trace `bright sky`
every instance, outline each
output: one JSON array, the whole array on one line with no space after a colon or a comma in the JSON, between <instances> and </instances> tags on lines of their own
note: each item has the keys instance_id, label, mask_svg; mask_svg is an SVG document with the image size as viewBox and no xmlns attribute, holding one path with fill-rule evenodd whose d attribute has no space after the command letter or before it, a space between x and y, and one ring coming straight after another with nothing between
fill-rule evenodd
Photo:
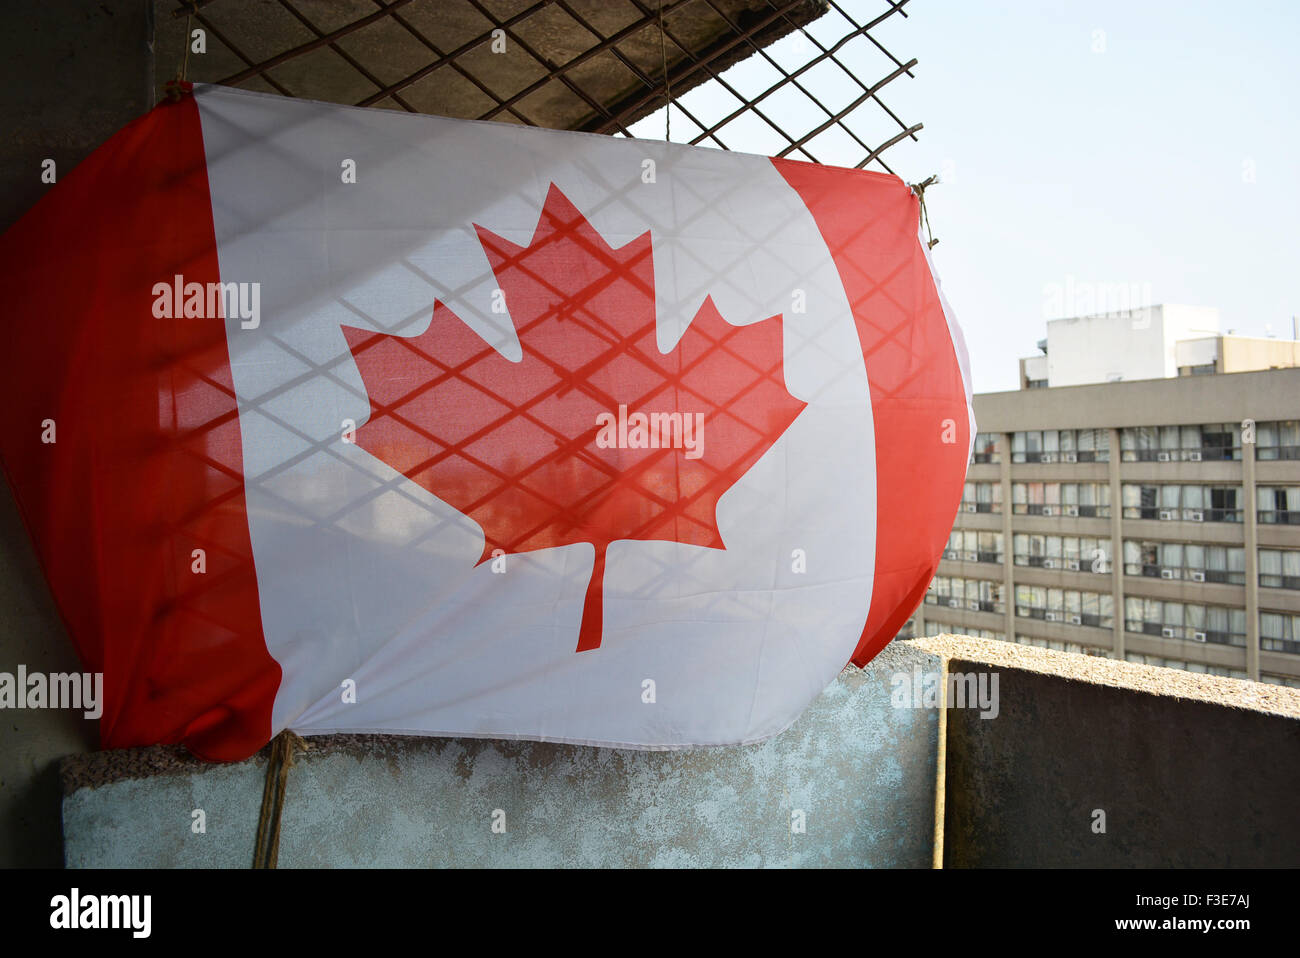
<instances>
[{"instance_id":1,"label":"bright sky","mask_svg":"<svg viewBox=\"0 0 1300 958\"><path fill-rule=\"evenodd\" d=\"M976 392L1017 388L1017 358L1034 354L1046 320L1075 310L1059 308L1068 283L1080 295L1133 291L1144 302L1218 306L1222 329L1249 335L1291 337L1291 315L1300 315L1300 112L1300 2L1257 0L1242 4L1189 0L912 0L907 20L895 15L872 32L900 60L919 59L914 78L899 77L880 96L906 123L925 123L918 142L905 141L887 150L885 160L909 183L938 172L944 182L927 193L936 266L969 342ZM731 149L771 154L787 142L751 114L719 134ZM826 116L789 87L761 107L787 129L806 131ZM805 76L807 87L834 109L862 92L839 68L824 63ZM894 68L866 39L848 44L842 59L868 84ZM872 146L899 130L877 106L868 102L848 122ZM760 91L779 74L753 56L724 75L748 96ZM865 152L835 130L810 146L819 161L853 165ZM736 101L712 86L683 97L683 105L713 119L729 113ZM789 69L807 61L813 47L790 37L769 51ZM843 22L833 12L809 29L828 44L843 35ZM865 21L883 9L881 0L841 0L841 5ZM662 111L633 128L639 136L663 138ZM687 140L697 131L674 111L672 139Z\"/></svg>"}]
</instances>

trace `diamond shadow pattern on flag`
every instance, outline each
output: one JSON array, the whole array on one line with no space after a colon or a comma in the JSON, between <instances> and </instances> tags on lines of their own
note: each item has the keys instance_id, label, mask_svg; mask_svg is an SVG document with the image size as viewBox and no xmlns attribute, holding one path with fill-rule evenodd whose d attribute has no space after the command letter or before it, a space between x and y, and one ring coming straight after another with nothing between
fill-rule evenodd
<instances>
[{"instance_id":1,"label":"diamond shadow pattern on flag","mask_svg":"<svg viewBox=\"0 0 1300 958\"><path fill-rule=\"evenodd\" d=\"M266 344L274 343L283 354L305 358L302 374L287 382L271 383L264 389L245 381L240 391L241 405L251 416L272 420L300 445L286 448L284 456L270 463L260 464L255 450L248 472L250 487L275 499L274 508L303 517L302 521L319 526L327 525L345 533L357 534L359 529L368 528L368 538L381 534L392 510L387 503L387 497L399 497L414 508L425 508L439 529L465 524L447 516L447 510L424 505L425 499L410 494L414 486L400 471L390 472L375 459L361 460L339 444L335 429L303 427L303 421L294 419L292 396L298 388L311 378L327 380L334 389L352 396L365 395L356 389L361 380L347 376L346 362L339 363L340 354L306 349L294 336L292 327L270 325L252 333L246 333L231 323L230 336L236 363L247 369L251 368L242 358L245 343L254 341L248 337L256 335ZM745 184L722 180L697 184L689 177L672 177L672 165L661 157L661 175L672 178L674 192L662 193L641 183L639 176L629 179L619 175L618 167L595 165L588 168L588 174L599 177L603 170L607 178L607 188L599 200L590 200L583 211L590 216L599 216L603 207L620 204L633 206L681 196L697 189L705 190L696 203L686 203L678 222L683 231L699 232L694 226L698 207L702 206L730 225L724 230L731 243L717 248L718 256L706 262L696 262L694 271L675 268L670 258L662 266L680 279L684 296L706 298L711 280L732 291L733 300L747 296L754 283L748 278L754 267L756 251L771 250L770 261L765 267L769 278L779 273L787 275L781 283L787 291L801 284L805 286L814 305L810 312L825 310L825 303L844 296L838 282L827 276L824 290L815 277L809 285L809 276L783 263L780 253L787 248L789 226L778 216L732 220L728 211L741 208L747 199ZM843 358L853 354L845 351L845 344L825 339L819 326L808 317L793 329L786 323L784 331L786 362L809 355L825 355L834 372L821 381L804 379L800 385L791 387L790 392L804 400L822 395L833 396L837 382L844 382L840 403L848 393L858 405L865 390L858 385ZM357 318L352 320L342 319L334 329L350 325L374 331L410 333L427 328L430 313L411 305L404 315L394 316L392 297L385 295L385 312L376 315L369 304L376 301L370 291L357 296L349 283L334 282L327 286L318 286L317 291L332 298L336 313L347 313ZM331 509L324 512L314 512L288 500L302 488L304 473L294 471L294 464L307 465L309 460L322 455L355 472L368 483L365 489L358 488L345 500L335 500ZM689 567L699 560L688 550L669 557L661 552L639 553L638 582L625 582L620 588L625 599L638 594L644 599L665 590L671 602L681 603L683 575L689 576ZM322 656L319 647L314 657L317 662L330 662L334 679L317 684L322 703L328 702L331 687L337 689L338 680L353 674L370 660L361 657L361 647L356 647L358 658L350 658L349 646L332 641L329 658ZM280 205L272 215L270 204L251 202L246 205L249 214L241 214L238 236L255 235L260 231L282 229L276 222L285 218L283 197L279 197ZM440 295L449 299L456 299L458 289L446 290L446 281L438 281L430 272L430 259L422 254L419 258L408 257L398 261L407 274L426 284L430 304ZM670 349L673 335L681 336L683 324L676 312L660 316L660 349ZM511 185L509 180L503 181L504 189L516 191L534 210L545 191L526 179ZM748 318L760 325L773 315L773 310L760 311L728 309L725 313L729 326L738 318L742 323L735 328L744 328L744 319ZM430 523L413 523L409 529L413 539L405 541L408 547L417 541L433 543L443 537L441 532L430 532ZM620 150L632 161L632 167L639 175L641 147L600 138L592 144L607 144ZM290 561L293 552L277 553L275 543L271 541L269 551L260 546L259 559L272 566ZM216 137L214 144L215 163L220 167L231 150L229 138ZM511 345L506 336L494 333L487 335L484 342L493 342L503 355L510 356ZM307 654L305 646L300 651L291 646L287 650L286 668L300 675L303 671L293 657ZM292 126L295 110L302 111L310 105L300 104L284 111L285 119L277 123L277 131ZM778 549L772 560L784 554L788 566L791 545L806 545L806 536L801 533L796 541ZM294 707L286 700L284 715L302 714L307 727L315 720L301 711L307 703ZM720 591L715 600L719 609L735 603L735 597ZM495 229L503 221L486 213L475 220ZM782 575L782 589L809 588L796 576L787 583ZM279 152L281 143L273 137L268 141L258 138L262 148ZM665 562L659 580L648 574L648 566ZM464 289L476 294L481 293L480 284L462 279ZM226 123L225 113L213 113L209 122L214 126ZM663 218L663 213L649 211L645 221L654 223ZM306 207L311 195L322 195L305 189L302 204ZM257 366L265 365L268 357L264 352L257 357ZM669 151L679 151L683 157L694 153L673 146ZM862 590L864 604L869 593L869 579ZM765 644L767 628L754 641ZM760 592L742 600L751 603L759 599ZM512 241L526 241L528 237L512 235ZM625 234L618 239L618 245L626 243L629 237ZM363 124L369 120L363 112L357 116ZM239 267L240 274L252 275L245 266ZM267 289L271 290L282 281L277 279L274 285L268 282ZM364 130L357 130L359 138L369 136ZM504 222L518 230L523 224ZM438 541L435 547L445 552L445 545ZM367 509L373 505L378 509L367 516ZM341 111L347 119L354 115L349 111ZM374 170L373 163L366 163L363 168ZM334 654L341 649L343 654L335 661ZM729 202L728 197L734 193L738 199ZM482 539L475 551L482 553ZM482 325L473 325L482 335ZM662 149L662 145L651 145L654 150ZM340 334L340 345L347 347ZM537 224L535 218L528 232ZM228 226L225 235L232 235Z\"/></svg>"},{"instance_id":2,"label":"diamond shadow pattern on flag","mask_svg":"<svg viewBox=\"0 0 1300 958\"><path fill-rule=\"evenodd\" d=\"M605 547L613 539L663 539L725 549L713 515L718 498L773 443L805 405L787 394L781 374L783 342L776 321L729 326L707 297L683 338L666 358L659 352L649 233L616 251L607 246L577 209L552 184L531 244L523 248L478 228L525 350L522 365L504 360L439 303L429 328L420 337L391 337L344 329L369 391L371 417L358 433L357 443L478 522L486 534L483 558L588 541L598 550L577 650L599 647ZM644 416L640 447L618 426L619 449L601 446L601 417L623 418ZM699 443L694 457L684 443Z\"/></svg>"}]
</instances>

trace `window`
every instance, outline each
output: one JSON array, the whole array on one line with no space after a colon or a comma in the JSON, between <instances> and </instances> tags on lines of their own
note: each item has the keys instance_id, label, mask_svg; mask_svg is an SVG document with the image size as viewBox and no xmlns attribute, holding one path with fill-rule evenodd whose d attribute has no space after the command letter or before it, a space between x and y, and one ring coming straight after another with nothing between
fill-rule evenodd
<instances>
[{"instance_id":1,"label":"window","mask_svg":"<svg viewBox=\"0 0 1300 958\"><path fill-rule=\"evenodd\" d=\"M1244 549L1240 547L1162 542L1125 540L1124 545L1125 574L1129 575L1233 584L1245 584Z\"/></svg>"},{"instance_id":2,"label":"window","mask_svg":"<svg viewBox=\"0 0 1300 958\"><path fill-rule=\"evenodd\" d=\"M1003 536L1002 532L980 531L977 537L977 561L995 563L1001 563L1004 557Z\"/></svg>"},{"instance_id":3,"label":"window","mask_svg":"<svg viewBox=\"0 0 1300 958\"><path fill-rule=\"evenodd\" d=\"M1257 509L1257 519L1259 523L1276 524L1300 524L1300 487L1259 487L1257 491L1258 496Z\"/></svg>"},{"instance_id":4,"label":"window","mask_svg":"<svg viewBox=\"0 0 1300 958\"><path fill-rule=\"evenodd\" d=\"M1109 551L1109 541L1091 537L1082 537L1079 541L1080 557L1079 555L1080 571L1101 574L1106 574L1110 572L1108 555Z\"/></svg>"},{"instance_id":5,"label":"window","mask_svg":"<svg viewBox=\"0 0 1300 958\"><path fill-rule=\"evenodd\" d=\"M1081 429L1076 431L1076 438L1077 460L1081 462L1108 462L1110 457L1109 444L1109 431L1104 429Z\"/></svg>"},{"instance_id":6,"label":"window","mask_svg":"<svg viewBox=\"0 0 1300 958\"><path fill-rule=\"evenodd\" d=\"M1029 483L1013 483L1013 513L1018 514L1043 515L1060 515L1060 483L1031 482Z\"/></svg>"},{"instance_id":7,"label":"window","mask_svg":"<svg viewBox=\"0 0 1300 958\"><path fill-rule=\"evenodd\" d=\"M1240 423L1201 425L1199 449L1195 444L1185 444L1183 458L1189 460L1239 460L1241 456L1241 436Z\"/></svg>"},{"instance_id":8,"label":"window","mask_svg":"<svg viewBox=\"0 0 1300 958\"><path fill-rule=\"evenodd\" d=\"M996 483L983 482L976 485L976 512L1001 513L1001 483Z\"/></svg>"},{"instance_id":9,"label":"window","mask_svg":"<svg viewBox=\"0 0 1300 958\"><path fill-rule=\"evenodd\" d=\"M1239 502L1241 495L1241 487L1219 486L1211 486L1207 488L1209 507L1205 515L1205 521L1241 522L1242 518Z\"/></svg>"},{"instance_id":10,"label":"window","mask_svg":"<svg viewBox=\"0 0 1300 958\"><path fill-rule=\"evenodd\" d=\"M1023 618L1034 618L1061 624L1102 628L1111 628L1113 624L1113 600L1110 595L1087 591L1031 586L1016 586L1016 615Z\"/></svg>"},{"instance_id":11,"label":"window","mask_svg":"<svg viewBox=\"0 0 1300 958\"><path fill-rule=\"evenodd\" d=\"M964 484L961 507L963 511L970 512L1001 513L1001 484L993 482L968 482Z\"/></svg>"},{"instance_id":12,"label":"window","mask_svg":"<svg viewBox=\"0 0 1300 958\"><path fill-rule=\"evenodd\" d=\"M944 559L955 561L986 562L1000 563L1003 558L1003 538L1001 532L954 529L951 533L943 554Z\"/></svg>"},{"instance_id":13,"label":"window","mask_svg":"<svg viewBox=\"0 0 1300 958\"><path fill-rule=\"evenodd\" d=\"M974 463L1001 463L1000 446L1000 434L980 432L976 436L972 458Z\"/></svg>"},{"instance_id":14,"label":"window","mask_svg":"<svg viewBox=\"0 0 1300 958\"><path fill-rule=\"evenodd\" d=\"M1126 462L1139 461L1155 461L1159 448L1159 433L1155 427L1131 427L1121 430L1121 460Z\"/></svg>"},{"instance_id":15,"label":"window","mask_svg":"<svg viewBox=\"0 0 1300 958\"><path fill-rule=\"evenodd\" d=\"M1129 427L1121 431L1121 461L1196 461L1241 459L1240 425L1232 422L1201 425Z\"/></svg>"},{"instance_id":16,"label":"window","mask_svg":"<svg viewBox=\"0 0 1300 958\"><path fill-rule=\"evenodd\" d=\"M1283 421L1259 423L1257 429L1257 440L1256 457L1261 460L1293 460L1300 459L1300 420Z\"/></svg>"},{"instance_id":17,"label":"window","mask_svg":"<svg viewBox=\"0 0 1300 958\"><path fill-rule=\"evenodd\" d=\"M1208 486L1184 484L1148 485L1126 483L1121 487L1122 513L1124 518L1191 521L1196 522L1242 522L1242 513L1239 507L1241 488L1234 486Z\"/></svg>"},{"instance_id":18,"label":"window","mask_svg":"<svg viewBox=\"0 0 1300 958\"><path fill-rule=\"evenodd\" d=\"M1059 462L1109 462L1109 432L1103 429L1083 429L1079 430L1041 430L1017 432L1012 434L1012 463Z\"/></svg>"},{"instance_id":19,"label":"window","mask_svg":"<svg viewBox=\"0 0 1300 958\"><path fill-rule=\"evenodd\" d=\"M1122 503L1122 514L1124 518L1158 519L1158 487L1151 485L1141 485L1125 484L1121 487Z\"/></svg>"},{"instance_id":20,"label":"window","mask_svg":"<svg viewBox=\"0 0 1300 958\"><path fill-rule=\"evenodd\" d=\"M1028 534L1018 533L1013 535L1013 564L1037 567L1044 566L1045 544L1045 536L1038 534Z\"/></svg>"},{"instance_id":21,"label":"window","mask_svg":"<svg viewBox=\"0 0 1300 958\"><path fill-rule=\"evenodd\" d=\"M1106 518L1110 516L1111 492L1109 484L1105 483L1084 483L1078 485L1079 516L1089 517Z\"/></svg>"},{"instance_id":22,"label":"window","mask_svg":"<svg viewBox=\"0 0 1300 958\"><path fill-rule=\"evenodd\" d=\"M1245 609L1167 602L1149 598L1125 597L1125 630L1160 637L1245 647Z\"/></svg>"},{"instance_id":23,"label":"window","mask_svg":"<svg viewBox=\"0 0 1300 958\"><path fill-rule=\"evenodd\" d=\"M925 599L926 603L942 607L1001 613L1005 613L1001 583L995 580L956 578L937 576L933 580Z\"/></svg>"},{"instance_id":24,"label":"window","mask_svg":"<svg viewBox=\"0 0 1300 958\"><path fill-rule=\"evenodd\" d=\"M1300 550L1260 549L1258 553L1259 561L1259 586L1264 587L1300 590Z\"/></svg>"},{"instance_id":25,"label":"window","mask_svg":"<svg viewBox=\"0 0 1300 958\"><path fill-rule=\"evenodd\" d=\"M1300 614L1260 611L1260 628L1261 646L1262 650L1300 654Z\"/></svg>"}]
</instances>

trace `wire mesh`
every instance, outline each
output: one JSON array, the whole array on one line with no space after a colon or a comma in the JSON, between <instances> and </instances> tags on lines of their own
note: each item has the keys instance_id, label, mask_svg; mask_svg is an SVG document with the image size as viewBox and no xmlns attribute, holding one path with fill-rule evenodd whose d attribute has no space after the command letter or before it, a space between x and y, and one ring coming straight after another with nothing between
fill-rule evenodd
<instances>
[{"instance_id":1,"label":"wire mesh","mask_svg":"<svg viewBox=\"0 0 1300 958\"><path fill-rule=\"evenodd\" d=\"M917 59L902 60L878 36L887 21L907 17L907 0L328 0L266 0L256 5L228 0L160 1L159 70L180 62L196 31L203 31L206 50L185 63L190 79L332 102L618 135L673 139L680 142L893 172L882 157L892 145L916 135L923 125L905 121L881 99L887 85L911 75Z\"/></svg>"}]
</instances>

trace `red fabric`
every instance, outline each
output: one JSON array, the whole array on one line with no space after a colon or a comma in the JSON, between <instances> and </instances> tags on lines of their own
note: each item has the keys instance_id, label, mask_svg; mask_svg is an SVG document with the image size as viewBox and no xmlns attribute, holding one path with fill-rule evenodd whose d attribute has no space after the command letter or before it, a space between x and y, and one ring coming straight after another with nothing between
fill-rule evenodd
<instances>
[{"instance_id":1,"label":"red fabric","mask_svg":"<svg viewBox=\"0 0 1300 958\"><path fill-rule=\"evenodd\" d=\"M808 206L831 252L853 311L870 383L876 444L877 523L874 589L865 630L851 661L863 666L891 640L923 600L953 526L962 493L969 453L970 431L965 388L952 339L928 262L918 236L918 200L899 178L785 160L772 161Z\"/></svg>"},{"instance_id":2,"label":"red fabric","mask_svg":"<svg viewBox=\"0 0 1300 958\"><path fill-rule=\"evenodd\" d=\"M101 744L110 747L182 742L201 757L216 760L244 759L268 741L280 668L269 655L263 635L245 506L240 433L222 318L155 319L153 286L181 273L187 283L220 280L199 114L191 96L160 107L124 128L56 186L0 240L0 279L6 292L5 415L0 421L0 457L52 591L86 669L105 673ZM193 549L206 551L206 574L191 571ZM56 443L42 443L42 422L55 420Z\"/></svg>"}]
</instances>

